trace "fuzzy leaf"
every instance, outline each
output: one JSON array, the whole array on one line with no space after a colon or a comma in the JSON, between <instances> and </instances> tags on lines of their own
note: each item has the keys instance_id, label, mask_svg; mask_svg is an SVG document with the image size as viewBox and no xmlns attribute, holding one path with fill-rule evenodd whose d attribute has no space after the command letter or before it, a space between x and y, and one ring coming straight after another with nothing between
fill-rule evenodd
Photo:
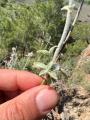
<instances>
[{"instance_id":1,"label":"fuzzy leaf","mask_svg":"<svg viewBox=\"0 0 90 120\"><path fill-rule=\"evenodd\" d=\"M49 52L51 55L54 51L54 49L58 46L54 46L50 48Z\"/></svg>"},{"instance_id":2,"label":"fuzzy leaf","mask_svg":"<svg viewBox=\"0 0 90 120\"><path fill-rule=\"evenodd\" d=\"M52 71L47 73L51 76L50 77L56 80L58 79L56 72Z\"/></svg>"},{"instance_id":3,"label":"fuzzy leaf","mask_svg":"<svg viewBox=\"0 0 90 120\"><path fill-rule=\"evenodd\" d=\"M47 66L47 70L49 71L52 67L53 66L53 62L51 61Z\"/></svg>"},{"instance_id":4,"label":"fuzzy leaf","mask_svg":"<svg viewBox=\"0 0 90 120\"><path fill-rule=\"evenodd\" d=\"M33 66L35 68L39 68L46 69L46 65L44 63L36 62L35 62Z\"/></svg>"},{"instance_id":5,"label":"fuzzy leaf","mask_svg":"<svg viewBox=\"0 0 90 120\"><path fill-rule=\"evenodd\" d=\"M49 51L47 50L38 50L37 53L45 54L49 55Z\"/></svg>"},{"instance_id":6,"label":"fuzzy leaf","mask_svg":"<svg viewBox=\"0 0 90 120\"><path fill-rule=\"evenodd\" d=\"M49 72L46 70L42 70L39 74L39 76L41 76Z\"/></svg>"}]
</instances>

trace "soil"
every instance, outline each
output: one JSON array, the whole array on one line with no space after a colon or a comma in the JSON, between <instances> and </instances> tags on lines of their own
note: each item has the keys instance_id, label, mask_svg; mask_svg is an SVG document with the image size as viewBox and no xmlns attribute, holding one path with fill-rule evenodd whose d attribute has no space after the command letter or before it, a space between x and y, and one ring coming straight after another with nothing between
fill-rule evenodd
<instances>
[{"instance_id":1,"label":"soil","mask_svg":"<svg viewBox=\"0 0 90 120\"><path fill-rule=\"evenodd\" d=\"M79 86L75 87L77 88L67 89L68 90L64 89L59 92L60 96L60 100L56 108L53 110L43 119L41 120L90 120L90 92L87 92L83 87Z\"/></svg>"},{"instance_id":2,"label":"soil","mask_svg":"<svg viewBox=\"0 0 90 120\"><path fill-rule=\"evenodd\" d=\"M66 101L65 106L64 104L63 112L61 114L61 120L90 120L89 116L90 118L90 93L86 91L85 92L85 88L84 90L81 86L79 86L76 88L68 91L68 94L70 94L70 93L71 91L71 95L69 95L69 96L70 99Z\"/></svg>"}]
</instances>

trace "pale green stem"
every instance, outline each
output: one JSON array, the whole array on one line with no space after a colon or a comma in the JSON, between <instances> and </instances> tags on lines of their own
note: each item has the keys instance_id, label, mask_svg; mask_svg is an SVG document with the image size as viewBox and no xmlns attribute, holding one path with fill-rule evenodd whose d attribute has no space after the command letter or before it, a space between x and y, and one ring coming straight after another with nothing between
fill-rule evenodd
<instances>
[{"instance_id":1,"label":"pale green stem","mask_svg":"<svg viewBox=\"0 0 90 120\"><path fill-rule=\"evenodd\" d=\"M67 11L67 14L66 21L63 33L61 39L55 52L52 60L54 64L56 62L60 51L63 45L64 40L65 40L68 33L69 29L71 25L71 12L69 11ZM73 2L73 0L69 0L69 6L72 6Z\"/></svg>"}]
</instances>

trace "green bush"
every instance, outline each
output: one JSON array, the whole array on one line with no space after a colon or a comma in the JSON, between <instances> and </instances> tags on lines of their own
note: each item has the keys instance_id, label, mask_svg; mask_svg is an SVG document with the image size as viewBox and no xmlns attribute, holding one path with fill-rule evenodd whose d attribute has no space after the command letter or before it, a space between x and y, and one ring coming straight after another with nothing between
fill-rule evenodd
<instances>
[{"instance_id":1,"label":"green bush","mask_svg":"<svg viewBox=\"0 0 90 120\"><path fill-rule=\"evenodd\" d=\"M10 2L9 0L4 0L6 1L1 1L0 8L0 49L2 49L2 51L11 51L12 46L13 47L17 47L17 51L18 50L22 53L28 52L34 50L40 49L40 45L41 47L43 44L49 45L57 44L61 36L62 31L63 29L64 21L62 17L61 9L63 1L61 0L52 0L44 1L39 0L34 3L30 5L22 4L18 4L14 2ZM1 56L4 56L4 54L2 53L3 55Z\"/></svg>"},{"instance_id":2,"label":"green bush","mask_svg":"<svg viewBox=\"0 0 90 120\"><path fill-rule=\"evenodd\" d=\"M84 48L86 48L88 44L90 37L90 24L86 23L79 23L77 24L76 24L75 28L73 30L70 38L63 51L65 56L70 58L71 57L77 57L79 54L80 56L80 54Z\"/></svg>"},{"instance_id":3,"label":"green bush","mask_svg":"<svg viewBox=\"0 0 90 120\"><path fill-rule=\"evenodd\" d=\"M1 42L0 47L2 49L6 49L8 51L9 48L10 50L10 45L13 41L15 43L16 41L17 46L18 48L19 44L20 44L25 41L24 40L25 33L27 29L27 25L29 18L28 20L29 12L26 6L20 5L9 3L4 7L0 7L0 17L1 15L0 24L0 44ZM17 40L20 43L18 44L17 44ZM13 44L11 47L12 47L15 45Z\"/></svg>"},{"instance_id":4,"label":"green bush","mask_svg":"<svg viewBox=\"0 0 90 120\"><path fill-rule=\"evenodd\" d=\"M67 54L66 52L67 55L72 57L80 55L80 54L87 45L88 44L83 42L85 41L80 40L76 40L74 43L67 45Z\"/></svg>"}]
</instances>

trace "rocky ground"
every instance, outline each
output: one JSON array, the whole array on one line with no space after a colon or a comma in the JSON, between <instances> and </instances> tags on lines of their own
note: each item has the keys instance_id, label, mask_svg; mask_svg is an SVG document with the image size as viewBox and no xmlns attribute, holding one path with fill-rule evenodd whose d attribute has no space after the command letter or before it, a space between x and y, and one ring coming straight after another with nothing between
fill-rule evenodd
<instances>
[{"instance_id":1,"label":"rocky ground","mask_svg":"<svg viewBox=\"0 0 90 120\"><path fill-rule=\"evenodd\" d=\"M45 120L90 120L90 92L87 92L83 87L79 86L78 87L74 89L70 89L61 91L60 96L60 101L58 105L55 109L56 110L52 110L51 113L48 114L46 118L42 119Z\"/></svg>"},{"instance_id":2,"label":"rocky ground","mask_svg":"<svg viewBox=\"0 0 90 120\"><path fill-rule=\"evenodd\" d=\"M73 94L69 95L70 99L66 101L65 105L64 106L63 111L60 116L62 117L58 120L89 120L90 118L90 93L86 91L83 87L79 86L78 87L78 88L73 89L72 93Z\"/></svg>"}]
</instances>

